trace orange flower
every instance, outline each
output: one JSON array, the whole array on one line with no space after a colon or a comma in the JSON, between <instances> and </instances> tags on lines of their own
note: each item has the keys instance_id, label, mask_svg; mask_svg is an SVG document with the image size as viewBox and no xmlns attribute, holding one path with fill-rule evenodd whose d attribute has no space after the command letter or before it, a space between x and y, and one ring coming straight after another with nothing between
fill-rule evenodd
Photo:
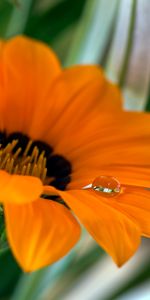
<instances>
[{"instance_id":1,"label":"orange flower","mask_svg":"<svg viewBox=\"0 0 150 300\"><path fill-rule=\"evenodd\" d=\"M111 255L118 265L121 265L133 255L139 245L141 235L150 236L150 207L149 192L142 187L149 185L150 170L145 165L149 163L150 129L147 125L150 120L150 116L145 114L126 112L121 112L121 96L117 88L106 80L101 70L95 66L77 66L62 70L57 59L52 51L43 44L24 37L17 37L0 44L0 141L1 145L0 156L0 200L4 207L7 233L10 246L17 260L25 271L32 271L54 262L66 254L72 248L79 238L80 234L80 227L71 211L73 211L99 244ZM118 193L113 188L110 194L105 189L97 191L97 188L84 189L85 186L92 183L94 178L101 175L116 176L122 185ZM108 181L113 179L108 177Z\"/></svg>"}]
</instances>

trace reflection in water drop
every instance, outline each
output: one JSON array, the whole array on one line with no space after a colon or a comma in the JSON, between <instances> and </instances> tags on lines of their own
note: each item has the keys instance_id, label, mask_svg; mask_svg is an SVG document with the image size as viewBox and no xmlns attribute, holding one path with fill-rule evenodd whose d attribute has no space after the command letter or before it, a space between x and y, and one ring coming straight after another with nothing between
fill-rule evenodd
<instances>
[{"instance_id":1,"label":"reflection in water drop","mask_svg":"<svg viewBox=\"0 0 150 300\"><path fill-rule=\"evenodd\" d=\"M97 192L102 194L102 196L107 197L111 197L115 196L119 194L121 190L121 186L119 181L114 177L108 176L99 176L93 181L92 185L92 189Z\"/></svg>"}]
</instances>

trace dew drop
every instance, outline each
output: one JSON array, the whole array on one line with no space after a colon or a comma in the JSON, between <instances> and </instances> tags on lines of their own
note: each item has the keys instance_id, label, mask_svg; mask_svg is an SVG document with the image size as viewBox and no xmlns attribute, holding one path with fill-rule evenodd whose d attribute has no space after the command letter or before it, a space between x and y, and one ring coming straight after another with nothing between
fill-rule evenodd
<instances>
[{"instance_id":1,"label":"dew drop","mask_svg":"<svg viewBox=\"0 0 150 300\"><path fill-rule=\"evenodd\" d=\"M105 197L111 197L115 196L120 193L121 189L121 185L119 181L114 177L108 176L100 176L96 178L95 179L92 184L92 189L97 192L102 194Z\"/></svg>"}]
</instances>

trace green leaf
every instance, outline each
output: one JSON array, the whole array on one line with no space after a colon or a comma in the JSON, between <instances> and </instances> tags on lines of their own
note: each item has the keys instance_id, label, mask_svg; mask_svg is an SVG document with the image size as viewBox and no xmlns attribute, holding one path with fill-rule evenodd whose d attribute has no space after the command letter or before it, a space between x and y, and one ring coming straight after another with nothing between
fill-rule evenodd
<instances>
[{"instance_id":1,"label":"green leaf","mask_svg":"<svg viewBox=\"0 0 150 300\"><path fill-rule=\"evenodd\" d=\"M142 269L141 270L138 274L137 273L129 283L125 284L123 288L119 288L118 286L118 291L116 293L112 294L110 298L106 298L105 300L114 300L118 297L124 294L128 291L129 291L134 288L139 286L139 284L141 284L150 278L150 259L148 262L147 260L147 264L146 268L144 264L144 268Z\"/></svg>"},{"instance_id":2,"label":"green leaf","mask_svg":"<svg viewBox=\"0 0 150 300\"><path fill-rule=\"evenodd\" d=\"M3 208L1 204L0 206L0 254L4 252L4 249L5 251L8 247L7 239L6 235L5 224L4 219Z\"/></svg>"},{"instance_id":3,"label":"green leaf","mask_svg":"<svg viewBox=\"0 0 150 300\"><path fill-rule=\"evenodd\" d=\"M147 101L146 109L144 110L149 111L150 111L150 87L149 89L149 93Z\"/></svg>"},{"instance_id":4,"label":"green leaf","mask_svg":"<svg viewBox=\"0 0 150 300\"><path fill-rule=\"evenodd\" d=\"M117 18L116 23L115 30L109 50L107 57L107 61L106 68L107 76L112 80L121 84L122 86L124 79L127 69L127 67L133 43L133 35L135 22L136 12L136 1L134 0L127 0L128 5L125 4L127 3L123 0L120 4L118 17Z\"/></svg>"},{"instance_id":5,"label":"green leaf","mask_svg":"<svg viewBox=\"0 0 150 300\"><path fill-rule=\"evenodd\" d=\"M0 296L9 295L13 290L16 284L21 272L10 251L9 248L7 241L5 225L4 219L3 208L4 207L0 206Z\"/></svg>"},{"instance_id":6,"label":"green leaf","mask_svg":"<svg viewBox=\"0 0 150 300\"><path fill-rule=\"evenodd\" d=\"M16 286L16 285L21 274L21 271L13 257L9 249L6 250L0 253L0 297L8 296L11 295L11 294Z\"/></svg>"},{"instance_id":7,"label":"green leaf","mask_svg":"<svg viewBox=\"0 0 150 300\"><path fill-rule=\"evenodd\" d=\"M107 49L108 43L111 37L114 26L116 15L118 10L119 2L118 0L111 1L107 0L88 0L85 7L84 12L79 23L78 23L73 42L71 46L69 55L66 61L66 65L74 64L79 63L97 63L102 62L103 57Z\"/></svg>"},{"instance_id":8,"label":"green leaf","mask_svg":"<svg viewBox=\"0 0 150 300\"><path fill-rule=\"evenodd\" d=\"M6 29L5 37L9 38L10 37L23 33L25 29L30 13L32 6L34 2L34 0L20 0L19 4L18 6L14 6L10 18L8 25Z\"/></svg>"},{"instance_id":9,"label":"green leaf","mask_svg":"<svg viewBox=\"0 0 150 300\"><path fill-rule=\"evenodd\" d=\"M120 84L122 88L124 93L125 103L125 108L129 110L143 110L146 106L149 90L150 66L149 52L150 42L149 36L150 20L149 16L150 12L150 2L146 0L140 1L132 0L122 0L120 3L120 7L118 17L116 23L116 27L114 35L110 46L109 53L107 56L106 75L107 73L108 78Z\"/></svg>"},{"instance_id":10,"label":"green leaf","mask_svg":"<svg viewBox=\"0 0 150 300\"><path fill-rule=\"evenodd\" d=\"M52 42L56 37L59 34L67 27L77 21L81 14L86 0L75 0L77 1L64 0L59 3L46 11L40 13L35 10L33 10L26 28L24 33L32 37L37 38L44 41L48 43Z\"/></svg>"},{"instance_id":11,"label":"green leaf","mask_svg":"<svg viewBox=\"0 0 150 300\"><path fill-rule=\"evenodd\" d=\"M124 89L124 93L126 101L124 106L128 109L136 110L140 111L145 109L147 102L149 92L150 74L150 60L149 53L148 49L150 48L150 40L149 36L150 20L149 16L150 14L150 1L145 0L141 1L136 1L137 10L136 11L136 19L134 31L132 50L130 56L128 67L125 80Z\"/></svg>"},{"instance_id":12,"label":"green leaf","mask_svg":"<svg viewBox=\"0 0 150 300\"><path fill-rule=\"evenodd\" d=\"M46 294L51 295L51 300L60 299L60 295L65 295L64 298L71 289L73 287L79 282L80 278L82 278L87 275L87 273L91 274L90 273L91 268L93 268L95 264L103 258L105 254L103 250L97 245L94 243L92 248L82 255L78 257L78 255L72 260L66 269L63 270L63 275L61 272L57 277L53 285L49 286L45 292Z\"/></svg>"},{"instance_id":13,"label":"green leaf","mask_svg":"<svg viewBox=\"0 0 150 300\"><path fill-rule=\"evenodd\" d=\"M13 6L9 3L5 1L0 1L0 37L4 37L5 35L6 28L8 24L9 20L10 17L13 9Z\"/></svg>"},{"instance_id":14,"label":"green leaf","mask_svg":"<svg viewBox=\"0 0 150 300\"><path fill-rule=\"evenodd\" d=\"M19 7L20 3L20 0L6 0L15 6Z\"/></svg>"}]
</instances>

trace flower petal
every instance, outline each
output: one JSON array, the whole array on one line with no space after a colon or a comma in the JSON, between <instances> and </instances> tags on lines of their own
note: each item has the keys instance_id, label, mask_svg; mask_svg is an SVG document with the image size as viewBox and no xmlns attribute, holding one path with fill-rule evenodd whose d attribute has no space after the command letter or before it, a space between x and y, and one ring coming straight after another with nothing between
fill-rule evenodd
<instances>
[{"instance_id":1,"label":"flower petal","mask_svg":"<svg viewBox=\"0 0 150 300\"><path fill-rule=\"evenodd\" d=\"M31 176L11 175L8 173L4 171L0 170L0 202L6 204L4 203L9 203L20 204L27 203L36 200L42 193L43 189L43 185L40 179Z\"/></svg>"},{"instance_id":2,"label":"flower petal","mask_svg":"<svg viewBox=\"0 0 150 300\"><path fill-rule=\"evenodd\" d=\"M92 183L95 178L102 175L116 177L118 181L122 184L128 185L145 187L149 188L150 186L150 167L134 166L129 166L125 164L115 165L116 164L106 165L107 166L101 165L99 168L95 167L96 163L95 162L94 166L90 166L90 168L86 170L85 167L82 167L81 170L72 173L72 180L68 186L69 189L75 189L82 188L86 185Z\"/></svg>"},{"instance_id":3,"label":"flower petal","mask_svg":"<svg viewBox=\"0 0 150 300\"><path fill-rule=\"evenodd\" d=\"M131 166L126 164L114 165L116 164L112 165L103 167L101 168L101 172L102 176L104 174L110 176L116 177L120 182L122 184L136 186L146 187L150 187L150 168L142 166L134 165L131 164Z\"/></svg>"},{"instance_id":4,"label":"flower petal","mask_svg":"<svg viewBox=\"0 0 150 300\"><path fill-rule=\"evenodd\" d=\"M94 238L97 242L101 246L110 254L118 266L120 266L126 262L136 251L140 243L140 237L141 231L137 224L129 217L114 206L110 198L110 206L103 197L97 196L96 192L92 191L75 190L64 192L59 191L55 190L55 193L58 193L75 213L79 219ZM48 191L54 192L54 190L51 186Z\"/></svg>"},{"instance_id":5,"label":"flower petal","mask_svg":"<svg viewBox=\"0 0 150 300\"><path fill-rule=\"evenodd\" d=\"M118 198L117 205L117 206L121 208L121 210L133 219L138 224L141 229L143 235L147 237L150 237L150 190L148 190L140 188L130 187L126 187L123 193L118 197L116 199Z\"/></svg>"},{"instance_id":6,"label":"flower petal","mask_svg":"<svg viewBox=\"0 0 150 300\"><path fill-rule=\"evenodd\" d=\"M122 97L118 87L107 80L102 70L99 66L89 65L84 65L80 66L75 66L64 69L63 74L63 78L68 84L71 92L67 95L69 99L74 99L71 104L77 112L75 108L77 105L78 107L81 105L81 101L85 103L84 108L89 102L97 103L97 106L103 110L107 110L106 111L114 109L116 111L121 110L122 106ZM85 93L82 92L85 91ZM93 107L94 110L94 104Z\"/></svg>"},{"instance_id":7,"label":"flower petal","mask_svg":"<svg viewBox=\"0 0 150 300\"><path fill-rule=\"evenodd\" d=\"M58 150L68 157L74 165L76 169L91 168L93 167L99 169L105 166L120 164L131 166L142 166L150 163L150 153L149 149L150 145L150 127L146 125L150 123L150 115L145 113L121 112L118 114L104 114L99 118L93 120L87 123L87 129L85 124L81 124L84 126L78 127L78 132L76 131L70 136L69 141L68 147L66 147L69 135L66 135L65 138L59 140Z\"/></svg>"},{"instance_id":8,"label":"flower petal","mask_svg":"<svg viewBox=\"0 0 150 300\"><path fill-rule=\"evenodd\" d=\"M121 109L122 98L121 94L116 86L110 83L105 77L100 67L96 66L76 66L64 70L60 76L57 79L50 92L51 101L54 105L50 107L44 122L50 130L45 132L45 139L53 141L57 143L61 138L61 132L68 140L68 135L71 136L72 132L76 132L78 127L78 129L82 128L84 121L84 125L90 123L95 116L98 116L100 122L99 116L101 111L120 111ZM51 118L49 118L49 114L51 114Z\"/></svg>"},{"instance_id":9,"label":"flower petal","mask_svg":"<svg viewBox=\"0 0 150 300\"><path fill-rule=\"evenodd\" d=\"M39 199L33 203L19 206L17 205L9 204L5 205L6 226L9 243L18 262L25 271L34 271L40 268L48 265L56 261L68 253L68 252L75 244L78 240L80 235L80 227L70 211L61 204L47 200Z\"/></svg>"},{"instance_id":10,"label":"flower petal","mask_svg":"<svg viewBox=\"0 0 150 300\"><path fill-rule=\"evenodd\" d=\"M8 132L17 131L22 131L26 133L28 130L29 125L35 114L37 119L41 113L42 115L44 108L41 110L40 104L43 103L52 82L61 71L58 60L53 52L44 44L23 36L18 36L5 42L0 52L0 62L2 77L0 81L1 99L3 103L3 109L1 113L4 121L4 126Z\"/></svg>"}]
</instances>

